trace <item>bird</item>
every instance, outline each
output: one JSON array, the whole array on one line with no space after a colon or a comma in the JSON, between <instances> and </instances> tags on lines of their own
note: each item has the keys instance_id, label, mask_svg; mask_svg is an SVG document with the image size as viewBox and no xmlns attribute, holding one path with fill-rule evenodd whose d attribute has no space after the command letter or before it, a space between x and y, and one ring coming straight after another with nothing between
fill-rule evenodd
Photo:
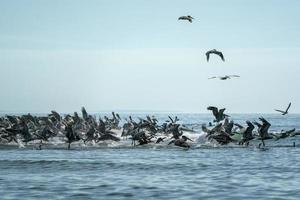
<instances>
[{"instance_id":1,"label":"bird","mask_svg":"<svg viewBox=\"0 0 300 200\"><path fill-rule=\"evenodd\" d=\"M163 137L159 137L156 142L157 144L161 142L164 142L164 140L166 137L161 138Z\"/></svg>"},{"instance_id":2,"label":"bird","mask_svg":"<svg viewBox=\"0 0 300 200\"><path fill-rule=\"evenodd\" d=\"M265 118L261 117L258 119L263 123L261 124L255 121L252 123L254 124L258 127L258 131L257 129L260 138L262 142L263 146L265 146L264 140L268 139L272 139L272 136L270 136L268 131L271 125Z\"/></svg>"},{"instance_id":3,"label":"bird","mask_svg":"<svg viewBox=\"0 0 300 200\"><path fill-rule=\"evenodd\" d=\"M214 76L207 79L212 79L219 78L220 80L224 80L231 79L233 77L241 77L238 75L227 75L223 76Z\"/></svg>"},{"instance_id":4,"label":"bird","mask_svg":"<svg viewBox=\"0 0 300 200\"><path fill-rule=\"evenodd\" d=\"M225 61L224 57L222 52L218 51L215 49L211 50L206 52L207 63L209 61L210 55L211 54L215 54L221 57L222 60Z\"/></svg>"},{"instance_id":5,"label":"bird","mask_svg":"<svg viewBox=\"0 0 300 200\"><path fill-rule=\"evenodd\" d=\"M291 101L285 111L280 110L276 109L274 110L281 113L283 114L281 115L285 115L288 114L288 111L291 105Z\"/></svg>"},{"instance_id":6,"label":"bird","mask_svg":"<svg viewBox=\"0 0 300 200\"><path fill-rule=\"evenodd\" d=\"M194 18L189 15L185 16L182 16L177 19L180 20L188 20L191 24L192 22L192 21Z\"/></svg>"},{"instance_id":7,"label":"bird","mask_svg":"<svg viewBox=\"0 0 300 200\"><path fill-rule=\"evenodd\" d=\"M194 141L189 138L183 135L182 137L171 141L168 145L172 144L173 142L175 146L186 147L186 148L190 148L190 146L187 142L187 140Z\"/></svg>"},{"instance_id":8,"label":"bird","mask_svg":"<svg viewBox=\"0 0 300 200\"><path fill-rule=\"evenodd\" d=\"M213 106L209 106L208 108L207 106L207 110L211 110L212 111L215 118L214 122L219 122L226 118L227 117L229 117L229 115L224 114L225 108L221 109L217 109L219 108Z\"/></svg>"}]
</instances>

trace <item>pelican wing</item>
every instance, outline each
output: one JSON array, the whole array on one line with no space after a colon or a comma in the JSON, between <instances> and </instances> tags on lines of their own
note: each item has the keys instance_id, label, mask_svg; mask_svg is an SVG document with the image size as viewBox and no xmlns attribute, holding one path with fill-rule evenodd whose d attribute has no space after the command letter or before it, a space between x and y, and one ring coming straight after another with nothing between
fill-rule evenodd
<instances>
[{"instance_id":1,"label":"pelican wing","mask_svg":"<svg viewBox=\"0 0 300 200\"><path fill-rule=\"evenodd\" d=\"M264 123L262 124L266 124L271 125L265 118L261 117L258 119Z\"/></svg>"},{"instance_id":2,"label":"pelican wing","mask_svg":"<svg viewBox=\"0 0 300 200\"><path fill-rule=\"evenodd\" d=\"M169 115L168 118L172 121L170 122L174 123L174 121Z\"/></svg>"},{"instance_id":3,"label":"pelican wing","mask_svg":"<svg viewBox=\"0 0 300 200\"><path fill-rule=\"evenodd\" d=\"M209 78L207 79L214 79L218 77L214 76Z\"/></svg>"},{"instance_id":4,"label":"pelican wing","mask_svg":"<svg viewBox=\"0 0 300 200\"><path fill-rule=\"evenodd\" d=\"M81 109L82 115L84 120L87 120L88 116L88 114L85 108L86 107L82 107Z\"/></svg>"},{"instance_id":5,"label":"pelican wing","mask_svg":"<svg viewBox=\"0 0 300 200\"><path fill-rule=\"evenodd\" d=\"M206 57L208 63L210 55L210 54L209 50L207 53L206 51Z\"/></svg>"},{"instance_id":6,"label":"pelican wing","mask_svg":"<svg viewBox=\"0 0 300 200\"><path fill-rule=\"evenodd\" d=\"M218 108L213 106L209 106L208 108L207 106L207 110L210 110L218 112Z\"/></svg>"},{"instance_id":7,"label":"pelican wing","mask_svg":"<svg viewBox=\"0 0 300 200\"><path fill-rule=\"evenodd\" d=\"M248 126L248 127L253 128L254 128L254 126L250 121L246 121L246 122Z\"/></svg>"},{"instance_id":8,"label":"pelican wing","mask_svg":"<svg viewBox=\"0 0 300 200\"><path fill-rule=\"evenodd\" d=\"M182 16L177 19L179 20L189 20L191 19L186 16Z\"/></svg>"},{"instance_id":9,"label":"pelican wing","mask_svg":"<svg viewBox=\"0 0 300 200\"><path fill-rule=\"evenodd\" d=\"M209 106L208 108L207 106L207 110L211 110L212 111L214 116L216 117L217 116L219 111L218 112L218 108L213 106Z\"/></svg>"},{"instance_id":10,"label":"pelican wing","mask_svg":"<svg viewBox=\"0 0 300 200\"><path fill-rule=\"evenodd\" d=\"M255 121L252 123L259 127L263 126L259 123Z\"/></svg>"},{"instance_id":11,"label":"pelican wing","mask_svg":"<svg viewBox=\"0 0 300 200\"><path fill-rule=\"evenodd\" d=\"M234 123L234 125L238 127L240 129L245 128L243 126L237 123Z\"/></svg>"},{"instance_id":12,"label":"pelican wing","mask_svg":"<svg viewBox=\"0 0 300 200\"><path fill-rule=\"evenodd\" d=\"M291 102L290 102L286 110L287 113L291 105Z\"/></svg>"},{"instance_id":13,"label":"pelican wing","mask_svg":"<svg viewBox=\"0 0 300 200\"><path fill-rule=\"evenodd\" d=\"M275 111L282 113L285 113L285 111L275 109Z\"/></svg>"},{"instance_id":14,"label":"pelican wing","mask_svg":"<svg viewBox=\"0 0 300 200\"><path fill-rule=\"evenodd\" d=\"M225 61L224 57L222 52L217 52L219 53L215 53L220 56L223 61Z\"/></svg>"}]
</instances>

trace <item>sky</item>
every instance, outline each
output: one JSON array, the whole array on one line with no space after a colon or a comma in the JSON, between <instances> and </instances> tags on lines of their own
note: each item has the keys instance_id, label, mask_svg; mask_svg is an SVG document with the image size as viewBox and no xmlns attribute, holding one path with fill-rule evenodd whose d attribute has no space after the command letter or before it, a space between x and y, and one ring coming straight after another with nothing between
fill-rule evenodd
<instances>
[{"instance_id":1,"label":"sky","mask_svg":"<svg viewBox=\"0 0 300 200\"><path fill-rule=\"evenodd\" d=\"M300 72L300 0L185 0L132 0L128 1L116 0L0 0L0 112L25 112L44 113L54 109L60 112L71 112L80 110L83 105L90 112L105 111L140 111L205 113L207 106L213 105L226 108L228 113L273 113L275 108L283 109L292 101L291 113L300 113L300 80L299 76ZM206 61L205 52L212 49L223 51L225 62L216 56L212 56L210 62ZM212 76L220 76L236 74L242 77L223 81L216 79L208 80ZM178 21L178 16L190 15L195 18L194 22Z\"/></svg>"}]
</instances>

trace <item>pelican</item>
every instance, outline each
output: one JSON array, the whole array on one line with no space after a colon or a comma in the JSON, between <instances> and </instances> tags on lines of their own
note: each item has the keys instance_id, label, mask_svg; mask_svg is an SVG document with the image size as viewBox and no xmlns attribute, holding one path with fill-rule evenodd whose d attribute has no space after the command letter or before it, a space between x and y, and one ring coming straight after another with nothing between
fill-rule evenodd
<instances>
[{"instance_id":1,"label":"pelican","mask_svg":"<svg viewBox=\"0 0 300 200\"><path fill-rule=\"evenodd\" d=\"M176 139L171 141L168 145L169 145L173 143L174 143L175 146L186 147L186 148L190 148L190 146L187 142L187 140L193 141L187 137L183 135L180 139Z\"/></svg>"},{"instance_id":2,"label":"pelican","mask_svg":"<svg viewBox=\"0 0 300 200\"><path fill-rule=\"evenodd\" d=\"M254 139L252 132L255 127L254 126L250 121L246 121L248 127L246 129L242 130L242 138L240 142L238 143L241 144L246 144L247 147L249 145L249 141L253 139Z\"/></svg>"},{"instance_id":3,"label":"pelican","mask_svg":"<svg viewBox=\"0 0 300 200\"><path fill-rule=\"evenodd\" d=\"M262 142L263 146L265 146L264 140L268 139L272 139L271 135L270 137L268 131L271 125L267 120L262 117L259 118L259 120L263 123L261 124L255 121L252 123L258 126L258 130L259 136Z\"/></svg>"},{"instance_id":4,"label":"pelican","mask_svg":"<svg viewBox=\"0 0 300 200\"><path fill-rule=\"evenodd\" d=\"M166 137L161 138L163 137L159 137L156 142L157 144L161 142L164 142L164 140Z\"/></svg>"},{"instance_id":5,"label":"pelican","mask_svg":"<svg viewBox=\"0 0 300 200\"><path fill-rule=\"evenodd\" d=\"M215 76L209 78L207 79L212 79L219 78L221 80L225 80L230 79L234 77L241 77L238 75L227 75L223 76L217 76L219 77Z\"/></svg>"},{"instance_id":6,"label":"pelican","mask_svg":"<svg viewBox=\"0 0 300 200\"><path fill-rule=\"evenodd\" d=\"M215 118L214 122L219 122L223 120L224 119L226 118L224 117L229 117L229 115L224 114L225 108L219 110L218 108L213 106L209 106L208 108L207 106L207 110L211 110L212 111Z\"/></svg>"},{"instance_id":7,"label":"pelican","mask_svg":"<svg viewBox=\"0 0 300 200\"><path fill-rule=\"evenodd\" d=\"M284 115L288 114L288 111L291 105L291 101L285 111L275 109L275 111L282 113L282 115Z\"/></svg>"},{"instance_id":8,"label":"pelican","mask_svg":"<svg viewBox=\"0 0 300 200\"><path fill-rule=\"evenodd\" d=\"M194 18L189 15L185 16L182 16L177 19L180 20L188 20L191 24L192 22L192 21Z\"/></svg>"},{"instance_id":9,"label":"pelican","mask_svg":"<svg viewBox=\"0 0 300 200\"><path fill-rule=\"evenodd\" d=\"M218 51L215 49L211 50L206 52L207 63L209 61L210 55L211 54L215 54L221 57L222 60L225 61L224 57L222 52Z\"/></svg>"}]
</instances>

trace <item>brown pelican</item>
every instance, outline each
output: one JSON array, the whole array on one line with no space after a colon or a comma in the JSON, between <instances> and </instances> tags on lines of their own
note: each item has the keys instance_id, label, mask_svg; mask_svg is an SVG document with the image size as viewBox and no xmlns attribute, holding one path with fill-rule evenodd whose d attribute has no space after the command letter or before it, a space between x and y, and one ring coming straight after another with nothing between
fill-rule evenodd
<instances>
[{"instance_id":1,"label":"brown pelican","mask_svg":"<svg viewBox=\"0 0 300 200\"><path fill-rule=\"evenodd\" d=\"M79 141L80 139L80 138L77 134L77 133L73 131L73 129L72 124L67 124L65 128L65 135L67 139L68 146L68 150L70 150L70 146L72 142Z\"/></svg>"},{"instance_id":2,"label":"brown pelican","mask_svg":"<svg viewBox=\"0 0 300 200\"><path fill-rule=\"evenodd\" d=\"M242 131L242 139L239 143L239 144L243 144L242 145L246 143L247 147L249 145L249 141L253 139L254 139L252 132L255 127L254 126L250 121L246 121L247 125L247 128Z\"/></svg>"},{"instance_id":3,"label":"brown pelican","mask_svg":"<svg viewBox=\"0 0 300 200\"><path fill-rule=\"evenodd\" d=\"M120 138L117 137L112 135L111 133L107 132L103 134L98 138L97 142L102 141L109 140L116 141L116 142L120 141Z\"/></svg>"},{"instance_id":4,"label":"brown pelican","mask_svg":"<svg viewBox=\"0 0 300 200\"><path fill-rule=\"evenodd\" d=\"M189 140L192 141L192 140L185 136L183 136L179 139L176 139L171 141L168 145L169 145L173 143L174 143L175 146L177 146L189 148L191 146L185 141Z\"/></svg>"},{"instance_id":5,"label":"brown pelican","mask_svg":"<svg viewBox=\"0 0 300 200\"><path fill-rule=\"evenodd\" d=\"M274 135L276 134L272 134L275 136L275 140L277 140L285 138L290 136L295 132L295 128L294 128L292 129L291 129L287 131L282 130L280 134Z\"/></svg>"},{"instance_id":6,"label":"brown pelican","mask_svg":"<svg viewBox=\"0 0 300 200\"><path fill-rule=\"evenodd\" d=\"M213 106L209 106L207 109L207 110L211 110L212 111L214 116L215 116L215 118L214 122L219 122L223 120L224 119L226 118L224 117L229 117L228 115L224 114L225 108L218 110L218 108Z\"/></svg>"},{"instance_id":7,"label":"brown pelican","mask_svg":"<svg viewBox=\"0 0 300 200\"><path fill-rule=\"evenodd\" d=\"M189 15L185 16L182 16L177 19L180 20L188 20L191 24L192 22L192 21L194 18Z\"/></svg>"},{"instance_id":8,"label":"brown pelican","mask_svg":"<svg viewBox=\"0 0 300 200\"><path fill-rule=\"evenodd\" d=\"M223 124L224 131L228 134L230 135L234 135L232 133L233 125L234 127L234 122L231 120L230 122L228 118L225 118L225 120Z\"/></svg>"},{"instance_id":9,"label":"brown pelican","mask_svg":"<svg viewBox=\"0 0 300 200\"><path fill-rule=\"evenodd\" d=\"M233 77L241 77L238 75L227 75L223 76L217 76L219 77L215 76L209 78L207 79L212 79L219 78L220 80L224 80L231 79Z\"/></svg>"},{"instance_id":10,"label":"brown pelican","mask_svg":"<svg viewBox=\"0 0 300 200\"><path fill-rule=\"evenodd\" d=\"M259 118L259 120L263 123L261 124L257 122L253 122L254 124L258 126L259 139L263 140L262 141L263 146L265 146L264 140L268 139L272 139L271 135L270 137L268 131L271 125L267 120L262 117Z\"/></svg>"},{"instance_id":11,"label":"brown pelican","mask_svg":"<svg viewBox=\"0 0 300 200\"><path fill-rule=\"evenodd\" d=\"M88 115L86 111L85 107L83 107L81 108L83 119L86 120L88 119Z\"/></svg>"},{"instance_id":12,"label":"brown pelican","mask_svg":"<svg viewBox=\"0 0 300 200\"><path fill-rule=\"evenodd\" d=\"M288 114L288 111L291 105L291 101L285 111L275 109L275 111L282 113L282 115L284 115Z\"/></svg>"},{"instance_id":13,"label":"brown pelican","mask_svg":"<svg viewBox=\"0 0 300 200\"><path fill-rule=\"evenodd\" d=\"M166 137L161 138L163 137L159 137L156 142L157 144L161 142L164 142L164 140Z\"/></svg>"},{"instance_id":14,"label":"brown pelican","mask_svg":"<svg viewBox=\"0 0 300 200\"><path fill-rule=\"evenodd\" d=\"M211 50L206 52L207 63L209 61L210 55L211 54L215 54L221 57L222 60L225 61L224 57L222 52L218 51L215 49Z\"/></svg>"},{"instance_id":15,"label":"brown pelican","mask_svg":"<svg viewBox=\"0 0 300 200\"><path fill-rule=\"evenodd\" d=\"M213 139L219 143L219 144L224 145L229 143L233 141L235 141L230 137L231 136L224 131L221 131L209 136L208 138L211 139Z\"/></svg>"}]
</instances>

